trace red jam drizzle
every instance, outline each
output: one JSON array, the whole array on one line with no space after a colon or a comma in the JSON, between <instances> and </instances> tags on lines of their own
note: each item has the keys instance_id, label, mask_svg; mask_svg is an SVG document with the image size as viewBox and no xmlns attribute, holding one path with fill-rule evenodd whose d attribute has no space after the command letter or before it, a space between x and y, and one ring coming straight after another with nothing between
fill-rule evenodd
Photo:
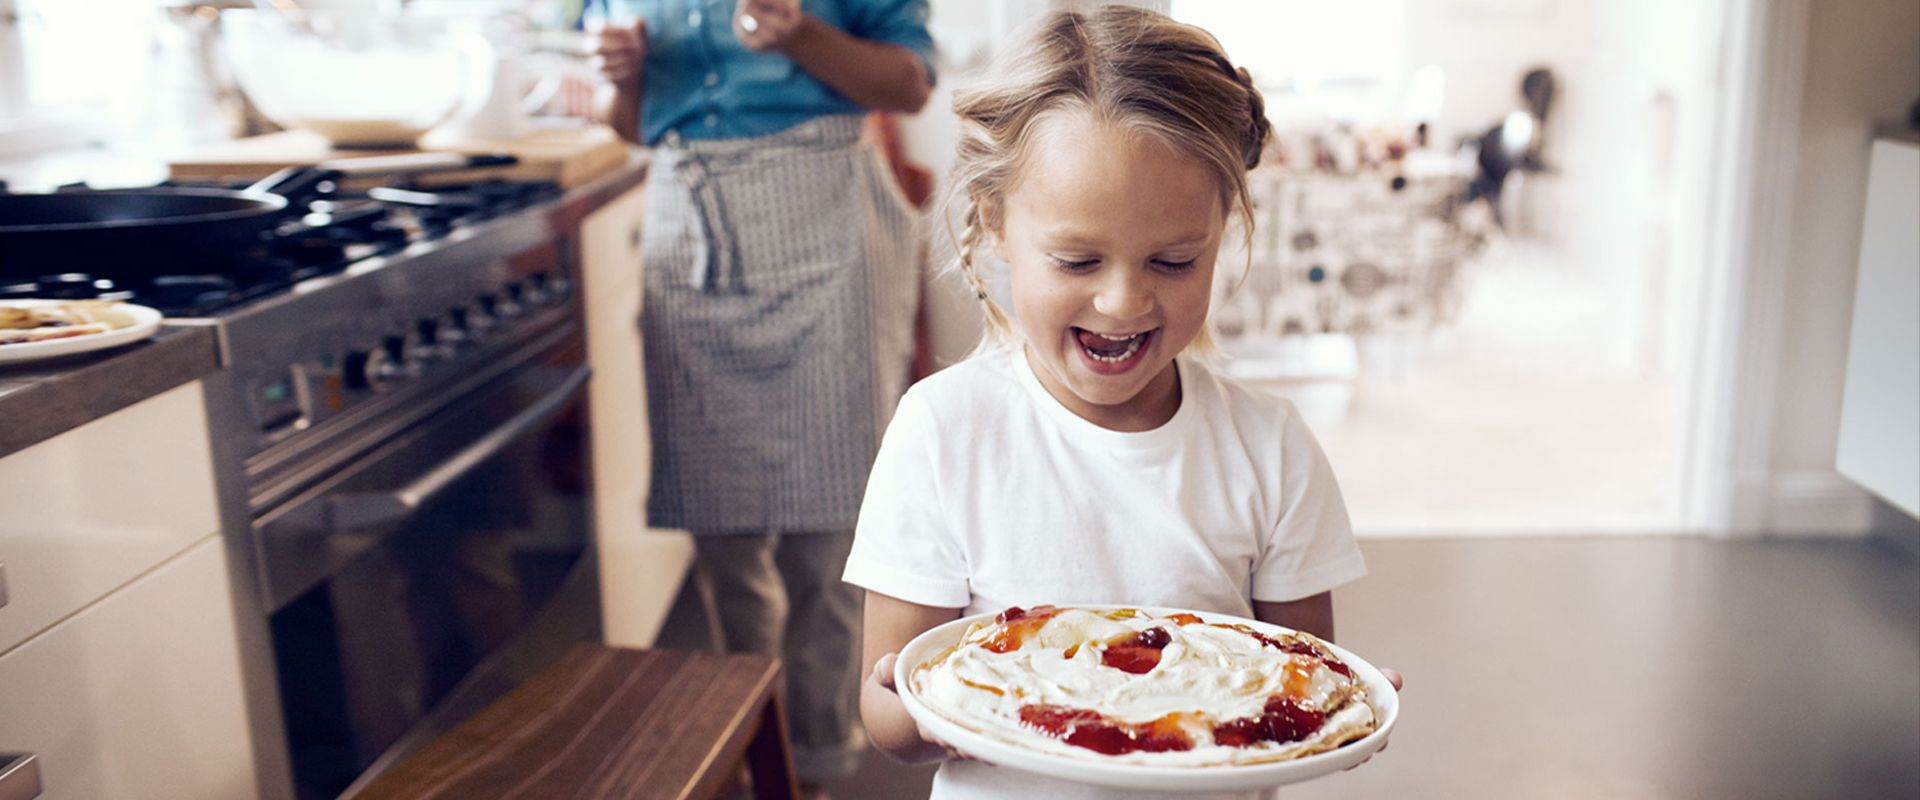
<instances>
[{"instance_id":1,"label":"red jam drizzle","mask_svg":"<svg viewBox=\"0 0 1920 800\"><path fill-rule=\"evenodd\" d=\"M1020 649L1028 639L1061 610L1051 605L1042 605L1029 609L1023 609L1017 606L1011 607L1000 613L996 619L1001 629L983 646L993 653L1005 653Z\"/></svg>"},{"instance_id":2,"label":"red jam drizzle","mask_svg":"<svg viewBox=\"0 0 1920 800\"><path fill-rule=\"evenodd\" d=\"M1152 670L1159 663L1163 649L1170 643L1171 637L1164 628L1152 627L1141 631L1123 642L1110 645L1102 652L1102 661L1105 665L1133 674L1143 674Z\"/></svg>"},{"instance_id":3,"label":"red jam drizzle","mask_svg":"<svg viewBox=\"0 0 1920 800\"><path fill-rule=\"evenodd\" d=\"M1304 705L1293 697L1276 695L1267 700L1262 715L1222 723L1214 727L1214 743L1225 746L1246 747L1268 741L1283 743L1302 740L1319 730L1325 722L1325 713Z\"/></svg>"},{"instance_id":4,"label":"red jam drizzle","mask_svg":"<svg viewBox=\"0 0 1920 800\"><path fill-rule=\"evenodd\" d=\"M1313 645L1305 641L1299 640L1283 642L1258 632L1243 624L1218 625L1240 631L1269 647L1291 654L1311 657L1326 665L1330 670L1350 680L1355 679L1351 669L1342 662L1325 654Z\"/></svg>"},{"instance_id":5,"label":"red jam drizzle","mask_svg":"<svg viewBox=\"0 0 1920 800\"><path fill-rule=\"evenodd\" d=\"M1290 654L1307 656L1314 659L1323 664L1330 670L1351 680L1355 678L1349 667L1342 662L1321 651L1309 643L1302 641L1294 641L1279 647L1282 651Z\"/></svg>"},{"instance_id":6,"label":"red jam drizzle","mask_svg":"<svg viewBox=\"0 0 1920 800\"><path fill-rule=\"evenodd\" d=\"M1214 626L1237 631L1254 639L1264 646L1288 652L1293 652L1287 644L1259 632L1246 624L1234 624L1214 623Z\"/></svg>"},{"instance_id":7,"label":"red jam drizzle","mask_svg":"<svg viewBox=\"0 0 1920 800\"><path fill-rule=\"evenodd\" d=\"M1170 714L1143 724L1135 724L1116 722L1095 711L1042 704L1031 704L1021 707L1020 714L1022 721L1035 729L1073 745L1109 755L1118 755L1134 752L1161 752L1190 750L1194 744L1180 724L1180 714Z\"/></svg>"},{"instance_id":8,"label":"red jam drizzle","mask_svg":"<svg viewBox=\"0 0 1920 800\"><path fill-rule=\"evenodd\" d=\"M1118 755L1135 752L1165 752L1190 750L1195 745L1181 723L1182 713L1170 714L1146 723L1137 724L1118 722L1098 712L1046 704L1028 704L1019 709L1024 724L1066 743L1109 755ZM1321 729L1325 722L1325 713L1284 695L1276 695L1268 699L1261 714L1214 725L1213 732L1215 744L1232 747L1251 747L1265 742L1286 743L1304 740Z\"/></svg>"},{"instance_id":9,"label":"red jam drizzle","mask_svg":"<svg viewBox=\"0 0 1920 800\"><path fill-rule=\"evenodd\" d=\"M1290 661L1283 669L1282 692L1268 698L1261 714L1217 724L1212 729L1216 745L1245 748L1265 742L1286 743L1304 740L1322 728L1327 715L1302 699L1310 685L1314 663L1324 664L1329 670L1353 680L1351 668L1304 640L1282 641L1258 632L1245 624L1212 624L1247 634L1265 647L1312 658L1313 662ZM1143 752L1186 751L1194 746L1181 721L1191 714L1173 713L1142 724L1118 722L1096 711L1046 704L1024 704L1019 712L1022 723L1069 744L1109 755ZM1163 627L1152 627L1102 650L1103 664L1135 675L1152 671L1171 637ZM1029 610L1011 606L996 618L1002 627L984 647L999 654L1019 649L1031 635L1061 610L1044 604ZM1204 623L1196 614L1176 613L1164 619L1181 626ZM1071 659L1080 646L1075 644L1064 653Z\"/></svg>"}]
</instances>

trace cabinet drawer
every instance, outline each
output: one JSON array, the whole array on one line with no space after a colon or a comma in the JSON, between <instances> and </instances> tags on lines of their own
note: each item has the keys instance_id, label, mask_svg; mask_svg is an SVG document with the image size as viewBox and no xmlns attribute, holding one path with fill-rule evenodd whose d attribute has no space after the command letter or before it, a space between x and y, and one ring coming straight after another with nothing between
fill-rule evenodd
<instances>
[{"instance_id":1,"label":"cabinet drawer","mask_svg":"<svg viewBox=\"0 0 1920 800\"><path fill-rule=\"evenodd\" d=\"M4 563L8 602L0 608L0 654L220 529L200 383L192 382L0 459L0 563Z\"/></svg>"},{"instance_id":2,"label":"cabinet drawer","mask_svg":"<svg viewBox=\"0 0 1920 800\"><path fill-rule=\"evenodd\" d=\"M208 800L250 800L259 794L244 707L228 577L221 537L209 536L183 554L0 657L0 752L36 753L45 800L115 800L139 798L204 798Z\"/></svg>"}]
</instances>

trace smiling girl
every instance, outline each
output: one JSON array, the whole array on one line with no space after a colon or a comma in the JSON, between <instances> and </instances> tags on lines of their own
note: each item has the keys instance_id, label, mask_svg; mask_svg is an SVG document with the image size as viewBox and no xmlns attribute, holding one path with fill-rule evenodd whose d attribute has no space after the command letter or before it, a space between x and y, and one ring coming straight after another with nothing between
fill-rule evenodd
<instances>
[{"instance_id":1,"label":"smiling girl","mask_svg":"<svg viewBox=\"0 0 1920 800\"><path fill-rule=\"evenodd\" d=\"M959 262L988 316L988 340L974 356L919 383L907 393L886 434L865 495L845 579L866 589L862 714L872 743L904 761L929 760L949 753L915 726L892 687L893 656L918 633L959 616L1020 606L1112 603L1180 607L1247 616L1333 638L1331 590L1366 573L1332 469L1292 405L1242 386L1195 357L1210 348L1205 331L1216 257L1233 220L1251 227L1246 181L1269 132L1260 94L1206 32L1136 8L1108 5L1090 13L1055 12L1009 54L986 84L955 95L961 133L950 192L964 205ZM1108 798L1134 795L1031 776L961 757L944 762L934 782L933 798ZM1010 265L1014 321L988 298L977 257L986 248Z\"/></svg>"}]
</instances>

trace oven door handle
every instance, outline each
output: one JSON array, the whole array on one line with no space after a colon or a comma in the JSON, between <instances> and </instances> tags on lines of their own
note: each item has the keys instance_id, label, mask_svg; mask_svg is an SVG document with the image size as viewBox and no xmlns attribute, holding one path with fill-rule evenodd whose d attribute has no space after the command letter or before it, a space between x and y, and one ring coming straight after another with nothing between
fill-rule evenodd
<instances>
[{"instance_id":1,"label":"oven door handle","mask_svg":"<svg viewBox=\"0 0 1920 800\"><path fill-rule=\"evenodd\" d=\"M516 414L498 427L404 487L388 492L345 493L328 497L325 511L329 529L336 534L355 531L406 517L443 489L558 412L590 377L590 367L582 365L573 369L557 388Z\"/></svg>"}]
</instances>

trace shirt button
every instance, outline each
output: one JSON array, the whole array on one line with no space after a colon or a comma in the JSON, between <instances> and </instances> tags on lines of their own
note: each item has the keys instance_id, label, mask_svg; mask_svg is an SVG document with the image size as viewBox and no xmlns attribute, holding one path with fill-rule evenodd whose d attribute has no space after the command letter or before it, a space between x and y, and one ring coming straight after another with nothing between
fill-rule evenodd
<instances>
[{"instance_id":1,"label":"shirt button","mask_svg":"<svg viewBox=\"0 0 1920 800\"><path fill-rule=\"evenodd\" d=\"M709 127L716 126L719 120L716 114L707 114L704 119L704 124Z\"/></svg>"},{"instance_id":2,"label":"shirt button","mask_svg":"<svg viewBox=\"0 0 1920 800\"><path fill-rule=\"evenodd\" d=\"M717 85L720 79L719 75L715 72L708 72L704 78L704 84L709 87Z\"/></svg>"},{"instance_id":3,"label":"shirt button","mask_svg":"<svg viewBox=\"0 0 1920 800\"><path fill-rule=\"evenodd\" d=\"M688 25L697 27L701 25L703 21L703 16L700 10L692 10L688 16Z\"/></svg>"}]
</instances>

